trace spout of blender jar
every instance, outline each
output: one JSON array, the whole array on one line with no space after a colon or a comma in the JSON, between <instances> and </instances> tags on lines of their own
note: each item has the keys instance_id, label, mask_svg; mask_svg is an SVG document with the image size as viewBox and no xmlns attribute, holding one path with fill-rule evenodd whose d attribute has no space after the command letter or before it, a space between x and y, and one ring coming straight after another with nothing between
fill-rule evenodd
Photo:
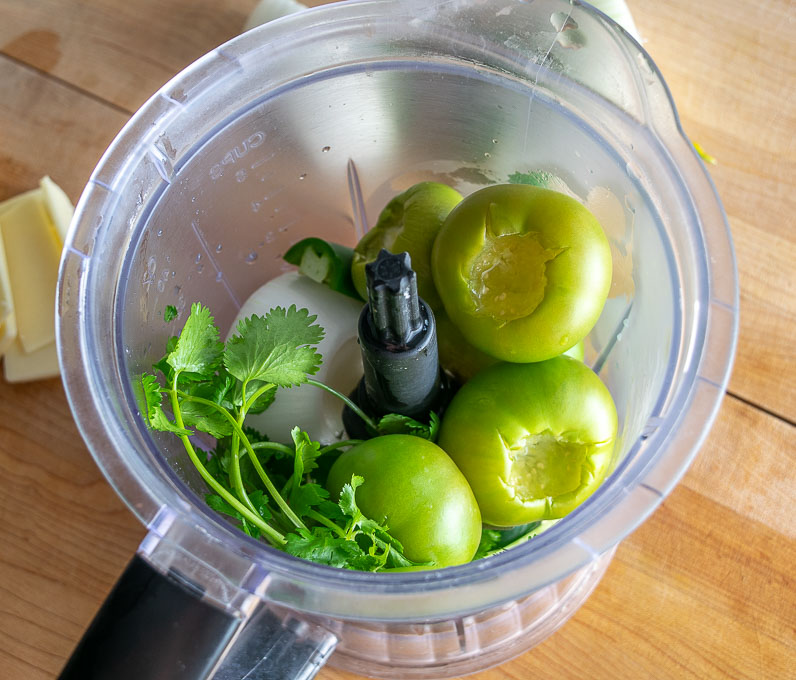
<instances>
[{"instance_id":1,"label":"spout of blender jar","mask_svg":"<svg viewBox=\"0 0 796 680\"><path fill-rule=\"evenodd\" d=\"M337 638L321 626L275 612L262 602L246 611L230 611L204 598L205 589L173 568L165 573L151 563L140 550L132 559L103 604L59 676L59 680L212 680L311 680L325 663L337 643Z\"/></svg>"}]
</instances>

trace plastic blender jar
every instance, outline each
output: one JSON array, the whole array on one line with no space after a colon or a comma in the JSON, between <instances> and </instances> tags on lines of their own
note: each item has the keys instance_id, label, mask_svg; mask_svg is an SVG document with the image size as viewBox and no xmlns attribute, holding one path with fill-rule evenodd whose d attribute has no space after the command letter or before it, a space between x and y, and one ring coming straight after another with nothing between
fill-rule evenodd
<instances>
[{"instance_id":1,"label":"plastic blender jar","mask_svg":"<svg viewBox=\"0 0 796 680\"><path fill-rule=\"evenodd\" d=\"M725 218L709 177L680 127L669 92L649 56L617 24L587 5L565 0L361 0L301 12L250 31L201 58L157 92L128 123L103 157L80 200L62 260L57 314L59 350L67 393L80 430L103 473L149 532L138 553L79 647L62 677L233 678L249 677L310 678L324 662L372 677L443 678L480 670L524 652L559 628L596 586L617 544L647 518L684 473L711 425L728 379L737 336L738 292L733 250ZM176 438L149 431L138 413L131 383L159 357L174 328L163 321L165 305L175 305L183 318L194 300L210 306L223 333L251 292L287 268L281 257L290 244L311 235L353 246L392 196L416 181L434 178L466 191L538 169L553 174L582 199L604 198L618 284L588 342L587 360L609 386L617 405L621 429L614 470L597 492L564 520L530 542L485 560L442 570L397 574L362 573L331 568L293 558L239 532L203 503L205 488Z\"/></svg>"}]
</instances>

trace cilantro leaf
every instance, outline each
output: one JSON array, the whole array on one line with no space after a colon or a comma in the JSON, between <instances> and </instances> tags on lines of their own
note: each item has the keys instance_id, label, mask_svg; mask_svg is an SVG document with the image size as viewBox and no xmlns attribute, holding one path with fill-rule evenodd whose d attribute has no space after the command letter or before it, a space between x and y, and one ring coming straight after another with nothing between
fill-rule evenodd
<instances>
[{"instance_id":1,"label":"cilantro leaf","mask_svg":"<svg viewBox=\"0 0 796 680\"><path fill-rule=\"evenodd\" d=\"M234 393L237 382L234 378L225 371L212 382L212 389L208 398L215 403L223 407L229 411L233 411L236 404L235 401Z\"/></svg>"},{"instance_id":2,"label":"cilantro leaf","mask_svg":"<svg viewBox=\"0 0 796 680\"><path fill-rule=\"evenodd\" d=\"M430 423L426 425L410 417L395 413L391 413L384 416L380 419L377 425L379 435L394 434L407 434L423 438L435 442L438 435L440 424L440 420L436 413L430 412Z\"/></svg>"},{"instance_id":3,"label":"cilantro leaf","mask_svg":"<svg viewBox=\"0 0 796 680\"><path fill-rule=\"evenodd\" d=\"M399 541L390 535L387 525L366 517L356 503L356 489L364 483L364 478L353 474L351 483L343 486L340 494L339 505L344 514L350 517L348 529L351 534L356 528L372 541L374 545L384 548L390 546L402 552L403 548Z\"/></svg>"},{"instance_id":4,"label":"cilantro leaf","mask_svg":"<svg viewBox=\"0 0 796 680\"><path fill-rule=\"evenodd\" d=\"M201 376L212 375L220 363L224 346L219 340L219 331L215 324L208 308L204 307L199 303L194 303L174 349L167 357L167 363L176 371L197 374Z\"/></svg>"},{"instance_id":5,"label":"cilantro leaf","mask_svg":"<svg viewBox=\"0 0 796 680\"><path fill-rule=\"evenodd\" d=\"M317 344L323 337L324 331L320 326L312 323L317 318L304 309L297 310L294 304L287 310L278 306L262 317L255 315L241 321L238 326L238 333L228 340L224 354L224 363L230 374L245 383L251 380L259 380L285 387L305 383L307 374L314 374L320 366L321 358L312 345Z\"/></svg>"},{"instance_id":6,"label":"cilantro leaf","mask_svg":"<svg viewBox=\"0 0 796 680\"><path fill-rule=\"evenodd\" d=\"M302 485L295 489L291 497L291 507L299 517L304 517L312 507L327 507L324 503L329 497L328 491L321 486L315 483L310 483Z\"/></svg>"},{"instance_id":7,"label":"cilantro leaf","mask_svg":"<svg viewBox=\"0 0 796 680\"><path fill-rule=\"evenodd\" d=\"M242 516L225 500L221 496L214 494L205 494L205 503L212 509L216 511L238 519Z\"/></svg>"},{"instance_id":8,"label":"cilantro leaf","mask_svg":"<svg viewBox=\"0 0 796 680\"><path fill-rule=\"evenodd\" d=\"M501 539L501 531L488 529L483 529L482 532L480 541L473 560L485 557L495 553L498 549Z\"/></svg>"},{"instance_id":9,"label":"cilantro leaf","mask_svg":"<svg viewBox=\"0 0 796 680\"><path fill-rule=\"evenodd\" d=\"M204 432L217 439L229 436L233 433L233 428L229 421L217 410L208 405L187 400L183 400L180 405L180 408L185 425L193 427L198 430Z\"/></svg>"},{"instance_id":10,"label":"cilantro leaf","mask_svg":"<svg viewBox=\"0 0 796 680\"><path fill-rule=\"evenodd\" d=\"M330 500L323 500L318 506L318 511L326 517L337 524L341 524L345 522L345 517L339 505Z\"/></svg>"},{"instance_id":11,"label":"cilantro leaf","mask_svg":"<svg viewBox=\"0 0 796 680\"><path fill-rule=\"evenodd\" d=\"M226 469L226 460L214 454L209 456L195 446L197 454L202 461L207 461L204 463L207 471L218 481L225 487L230 487L229 478Z\"/></svg>"},{"instance_id":12,"label":"cilantro leaf","mask_svg":"<svg viewBox=\"0 0 796 680\"><path fill-rule=\"evenodd\" d=\"M185 425L194 427L199 430L205 432L218 439L229 436L233 433L233 428L229 420L218 408L223 405L218 402L224 400L227 384L223 377L217 376L213 381L191 382L183 387L184 391L192 397L197 397L216 404L216 407L206 403L194 401L185 397L180 400L180 408ZM224 376L229 377L225 372Z\"/></svg>"},{"instance_id":13,"label":"cilantro leaf","mask_svg":"<svg viewBox=\"0 0 796 680\"><path fill-rule=\"evenodd\" d=\"M277 386L273 385L270 389L264 392L253 402L247 403L246 414L257 414L262 412L268 408L275 399ZM258 390L268 383L258 380L250 380L247 385L247 400L251 399ZM242 385L230 376L231 379L236 382L238 386L234 394L233 402L234 406L240 407L243 403L242 396Z\"/></svg>"},{"instance_id":14,"label":"cilantro leaf","mask_svg":"<svg viewBox=\"0 0 796 680\"><path fill-rule=\"evenodd\" d=\"M345 568L350 568L352 561L364 554L355 541L348 540L336 535L328 527L315 527L311 530L299 529L297 533L291 533L286 536L285 551L295 556L310 560L316 563Z\"/></svg>"},{"instance_id":15,"label":"cilantro leaf","mask_svg":"<svg viewBox=\"0 0 796 680\"><path fill-rule=\"evenodd\" d=\"M161 387L155 376L147 373L143 373L134 381L133 386L137 403L140 411L148 421L152 420L156 409L160 407L162 400Z\"/></svg>"},{"instance_id":16,"label":"cilantro leaf","mask_svg":"<svg viewBox=\"0 0 796 680\"><path fill-rule=\"evenodd\" d=\"M512 173L508 178L509 183L516 184L523 184L535 186L543 188L548 188L551 181L555 176L548 172L540 170L525 173L517 172Z\"/></svg>"},{"instance_id":17,"label":"cilantro leaf","mask_svg":"<svg viewBox=\"0 0 796 680\"><path fill-rule=\"evenodd\" d=\"M512 546L523 542L535 536L557 520L551 521L537 521L503 530L483 529L481 539L473 560L491 556L500 552Z\"/></svg>"},{"instance_id":18,"label":"cilantro leaf","mask_svg":"<svg viewBox=\"0 0 796 680\"><path fill-rule=\"evenodd\" d=\"M297 482L306 474L318 468L317 459L320 455L320 446L319 442L312 441L309 435L295 426L291 431L291 435L295 446L296 453L294 465L294 470L295 478Z\"/></svg>"},{"instance_id":19,"label":"cilantro leaf","mask_svg":"<svg viewBox=\"0 0 796 680\"><path fill-rule=\"evenodd\" d=\"M194 432L189 429L181 428L173 422L168 419L168 418L160 407L158 407L155 412L153 417L149 421L151 428L158 431L170 432L177 435L193 436Z\"/></svg>"},{"instance_id":20,"label":"cilantro leaf","mask_svg":"<svg viewBox=\"0 0 796 680\"><path fill-rule=\"evenodd\" d=\"M413 566L418 566L422 563L414 562L405 557L400 550L390 549L387 555L387 559L385 563L385 567L396 568L401 568Z\"/></svg>"},{"instance_id":21,"label":"cilantro leaf","mask_svg":"<svg viewBox=\"0 0 796 680\"><path fill-rule=\"evenodd\" d=\"M352 518L355 523L360 520L363 516L355 500L355 490L364 483L364 478L357 475L352 475L351 483L346 483L341 490L338 503L343 513Z\"/></svg>"},{"instance_id":22,"label":"cilantro leaf","mask_svg":"<svg viewBox=\"0 0 796 680\"><path fill-rule=\"evenodd\" d=\"M173 368L168 363L168 357L176 348L177 343L179 339L178 336L171 336L167 342L165 355L157 362L152 366L156 371L160 371L166 379L167 384L171 385L173 378Z\"/></svg>"},{"instance_id":23,"label":"cilantro leaf","mask_svg":"<svg viewBox=\"0 0 796 680\"><path fill-rule=\"evenodd\" d=\"M270 520L273 516L268 506L268 499L264 491L259 489L249 494L249 498L260 516L266 521Z\"/></svg>"},{"instance_id":24,"label":"cilantro leaf","mask_svg":"<svg viewBox=\"0 0 796 680\"><path fill-rule=\"evenodd\" d=\"M139 409L149 425L153 430L169 432L179 435L185 435L190 436L194 434L191 430L179 427L168 419L161 406L162 400L161 387L154 375L143 373L133 384L135 394Z\"/></svg>"},{"instance_id":25,"label":"cilantro leaf","mask_svg":"<svg viewBox=\"0 0 796 680\"><path fill-rule=\"evenodd\" d=\"M164 312L164 320L166 323L170 322L175 319L178 315L178 311L174 305L166 305Z\"/></svg>"},{"instance_id":26,"label":"cilantro leaf","mask_svg":"<svg viewBox=\"0 0 796 680\"><path fill-rule=\"evenodd\" d=\"M218 512L226 515L238 520L243 531L254 538L258 538L261 533L259 529L246 519L226 501L220 496L216 494L205 494L205 501L210 508ZM268 508L264 493L260 490L248 495L250 500L260 516L266 521L272 519L272 514Z\"/></svg>"}]
</instances>

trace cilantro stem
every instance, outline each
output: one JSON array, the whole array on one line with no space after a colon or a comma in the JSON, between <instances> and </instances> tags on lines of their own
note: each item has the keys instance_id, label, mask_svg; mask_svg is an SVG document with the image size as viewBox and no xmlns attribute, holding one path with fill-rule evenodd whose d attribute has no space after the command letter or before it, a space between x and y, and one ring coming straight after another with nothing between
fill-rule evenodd
<instances>
[{"instance_id":1,"label":"cilantro stem","mask_svg":"<svg viewBox=\"0 0 796 680\"><path fill-rule=\"evenodd\" d=\"M243 501L254 511L256 511L244 488L240 466L240 458L239 454L240 446L240 440L237 432L233 432L230 450L230 481L239 498ZM242 425L245 416L246 398L245 392L246 388L246 383L244 383L242 397L242 407L238 415L237 421L238 425Z\"/></svg>"},{"instance_id":2,"label":"cilantro stem","mask_svg":"<svg viewBox=\"0 0 796 680\"><path fill-rule=\"evenodd\" d=\"M253 449L271 449L294 456L295 456L296 452L288 446L275 442L265 441L261 441L250 444Z\"/></svg>"},{"instance_id":3,"label":"cilantro stem","mask_svg":"<svg viewBox=\"0 0 796 680\"><path fill-rule=\"evenodd\" d=\"M361 418L369 429L374 433L378 433L378 429L374 421L357 406L354 402L344 395L334 389L323 383L310 378L308 378L307 383L323 389L339 398L357 415Z\"/></svg>"},{"instance_id":4,"label":"cilantro stem","mask_svg":"<svg viewBox=\"0 0 796 680\"><path fill-rule=\"evenodd\" d=\"M214 478L207 470L199 458L187 435L181 434L179 436L192 462L206 483L240 514L257 527L267 536L272 543L281 546L286 544L285 537L274 529L257 514L252 512ZM179 405L177 385L179 371L175 371L173 382L174 387L169 391L176 424L179 428L184 428L184 423Z\"/></svg>"},{"instance_id":5,"label":"cilantro stem","mask_svg":"<svg viewBox=\"0 0 796 680\"><path fill-rule=\"evenodd\" d=\"M335 523L311 507L306 514L312 518L331 529L341 537L345 538L347 533Z\"/></svg>"},{"instance_id":6,"label":"cilantro stem","mask_svg":"<svg viewBox=\"0 0 796 680\"><path fill-rule=\"evenodd\" d=\"M349 440L345 440L334 443L321 448L318 455L321 455L333 451L337 449L357 445L363 442L365 440L354 439Z\"/></svg>"},{"instance_id":7,"label":"cilantro stem","mask_svg":"<svg viewBox=\"0 0 796 680\"><path fill-rule=\"evenodd\" d=\"M242 428L228 410L212 401L199 397L180 392L180 396L187 400L208 405L216 409L225 416L230 423L248 452L253 465L270 495L289 520L297 527L306 529L307 527L289 506L273 484L263 468ZM176 393L172 397L172 401L176 402Z\"/></svg>"},{"instance_id":8,"label":"cilantro stem","mask_svg":"<svg viewBox=\"0 0 796 680\"><path fill-rule=\"evenodd\" d=\"M242 393L242 410L245 416L252 404L256 403L257 399L267 391L276 388L276 385L272 383L267 383L262 386L252 395L250 399L246 399L244 386L244 393ZM246 381L245 386L248 386L248 381Z\"/></svg>"},{"instance_id":9,"label":"cilantro stem","mask_svg":"<svg viewBox=\"0 0 796 680\"><path fill-rule=\"evenodd\" d=\"M237 433L234 433L230 449L231 461L230 470L229 474L231 483L239 498L255 513L256 509L248 496L243 485L240 463L239 448L239 437ZM242 415L238 421L239 424L243 421Z\"/></svg>"}]
</instances>

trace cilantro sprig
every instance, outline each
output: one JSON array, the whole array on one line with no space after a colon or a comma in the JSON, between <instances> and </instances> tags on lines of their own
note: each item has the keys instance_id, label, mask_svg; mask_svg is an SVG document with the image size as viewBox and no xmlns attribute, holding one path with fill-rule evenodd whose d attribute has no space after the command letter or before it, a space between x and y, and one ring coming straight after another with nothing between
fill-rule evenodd
<instances>
[{"instance_id":1,"label":"cilantro sprig","mask_svg":"<svg viewBox=\"0 0 796 680\"><path fill-rule=\"evenodd\" d=\"M412 566L386 525L366 517L356 503L356 489L368 481L356 476L344 487L336 504L316 478L323 460L361 442L352 439L323 446L297 427L292 430L290 443L273 442L246 425L246 416L264 411L277 397L279 389L308 383L333 393L362 418L372 435L402 432L435 440L440 420L432 413L428 425L394 413L374 421L345 396L313 378L323 361L316 349L325 332L306 309L276 307L263 316L254 315L240 322L231 338L224 344L209 309L195 302L179 335L168 340L165 354L154 366L155 373L142 373L135 385L142 415L150 428L179 437L190 460L211 491L204 496L209 507L234 519L242 531L291 554L325 564L352 569L375 570ZM196 446L194 435L201 432L217 440L213 452L205 452Z\"/></svg>"}]
</instances>

